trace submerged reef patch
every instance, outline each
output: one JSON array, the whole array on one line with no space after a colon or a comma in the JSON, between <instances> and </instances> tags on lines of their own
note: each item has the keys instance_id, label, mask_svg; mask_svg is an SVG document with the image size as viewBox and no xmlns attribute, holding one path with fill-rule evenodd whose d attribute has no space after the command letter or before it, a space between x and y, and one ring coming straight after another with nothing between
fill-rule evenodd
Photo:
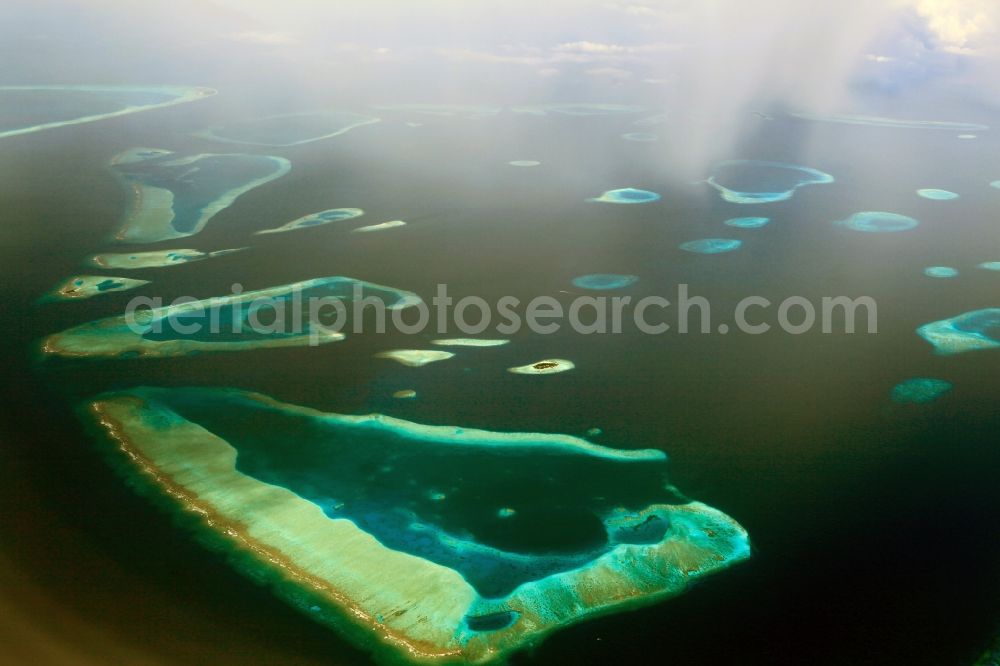
<instances>
[{"instance_id":1,"label":"submerged reef patch","mask_svg":"<svg viewBox=\"0 0 1000 666\"><path fill-rule=\"evenodd\" d=\"M632 188L621 188L607 191L598 197L587 199L588 202L592 202L618 204L638 204L647 203L659 200L661 196L654 192Z\"/></svg>"},{"instance_id":2,"label":"submerged reef patch","mask_svg":"<svg viewBox=\"0 0 1000 666\"><path fill-rule=\"evenodd\" d=\"M86 264L94 267L112 269L137 269L163 267L192 262L226 255L242 251L248 248L231 248L210 252L204 252L193 249L179 249L126 253L106 253L93 255L86 260Z\"/></svg>"},{"instance_id":3,"label":"submerged reef patch","mask_svg":"<svg viewBox=\"0 0 1000 666\"><path fill-rule=\"evenodd\" d=\"M276 115L240 121L209 128L195 134L199 137L227 143L273 147L283 147L300 145L341 135L357 127L380 122L380 118L342 111L318 111Z\"/></svg>"},{"instance_id":4,"label":"submerged reef patch","mask_svg":"<svg viewBox=\"0 0 1000 666\"><path fill-rule=\"evenodd\" d=\"M857 231L872 233L888 233L906 231L919 226L919 221L911 217L895 213L880 211L865 211L857 213L846 219L834 223L846 228Z\"/></svg>"},{"instance_id":5,"label":"submerged reef patch","mask_svg":"<svg viewBox=\"0 0 1000 666\"><path fill-rule=\"evenodd\" d=\"M953 278L959 275L959 271L953 267L939 266L932 266L924 269L924 274L929 277L936 278Z\"/></svg>"},{"instance_id":6,"label":"submerged reef patch","mask_svg":"<svg viewBox=\"0 0 1000 666\"><path fill-rule=\"evenodd\" d=\"M392 360L409 367L420 367L435 362L446 360L455 356L455 353L437 350L418 350L408 349L406 350L393 350L376 353L375 357Z\"/></svg>"},{"instance_id":7,"label":"submerged reef patch","mask_svg":"<svg viewBox=\"0 0 1000 666\"><path fill-rule=\"evenodd\" d=\"M719 192L720 197L731 203L746 204L771 203L790 199L799 188L811 185L834 183L834 176L808 167L776 162L749 160L732 160L717 164L706 182Z\"/></svg>"},{"instance_id":8,"label":"submerged reef patch","mask_svg":"<svg viewBox=\"0 0 1000 666\"><path fill-rule=\"evenodd\" d=\"M563 359L544 359L527 365L508 368L508 372L516 374L538 375L545 374L554 374L568 371L575 368L574 362Z\"/></svg>"},{"instance_id":9,"label":"submerged reef patch","mask_svg":"<svg viewBox=\"0 0 1000 666\"><path fill-rule=\"evenodd\" d=\"M727 226L738 228L759 228L765 226L770 223L770 218L766 217L739 217L729 219L724 222Z\"/></svg>"},{"instance_id":10,"label":"submerged reef patch","mask_svg":"<svg viewBox=\"0 0 1000 666\"><path fill-rule=\"evenodd\" d=\"M68 279L43 296L43 300L80 300L94 297L104 293L131 290L149 284L151 281L120 277L101 276L91 275L76 275Z\"/></svg>"},{"instance_id":11,"label":"submerged reef patch","mask_svg":"<svg viewBox=\"0 0 1000 666\"><path fill-rule=\"evenodd\" d=\"M281 233L328 224L334 222L357 218L365 213L361 208L334 208L303 216L276 228L260 230L255 234L266 234Z\"/></svg>"},{"instance_id":12,"label":"submerged reef patch","mask_svg":"<svg viewBox=\"0 0 1000 666\"><path fill-rule=\"evenodd\" d=\"M510 111L517 114L544 115L551 113L574 116L614 115L639 113L647 110L648 107L641 106L606 103L552 103L548 104L510 106Z\"/></svg>"},{"instance_id":13,"label":"submerged reef patch","mask_svg":"<svg viewBox=\"0 0 1000 666\"><path fill-rule=\"evenodd\" d=\"M1000 308L989 308L964 313L952 318L934 322L919 327L916 332L933 346L938 355L951 355L970 351L991 349L1000 347Z\"/></svg>"},{"instance_id":14,"label":"submerged reef patch","mask_svg":"<svg viewBox=\"0 0 1000 666\"><path fill-rule=\"evenodd\" d=\"M926 404L934 401L952 389L953 385L948 381L932 378L910 378L896 385L891 392L891 396L894 401L901 404Z\"/></svg>"},{"instance_id":15,"label":"submerged reef patch","mask_svg":"<svg viewBox=\"0 0 1000 666\"><path fill-rule=\"evenodd\" d=\"M925 188L923 189L918 189L916 192L920 197L931 200L944 201L957 199L960 195L954 192L946 190L930 188Z\"/></svg>"},{"instance_id":16,"label":"submerged reef patch","mask_svg":"<svg viewBox=\"0 0 1000 666\"><path fill-rule=\"evenodd\" d=\"M589 274L574 278L571 283L577 287L590 290L610 290L626 288L638 282L639 277L634 275L612 274Z\"/></svg>"},{"instance_id":17,"label":"submerged reef patch","mask_svg":"<svg viewBox=\"0 0 1000 666\"><path fill-rule=\"evenodd\" d=\"M986 262L983 262L977 265L978 268L986 270L996 271L1000 271L1000 261L990 261Z\"/></svg>"},{"instance_id":18,"label":"submerged reef patch","mask_svg":"<svg viewBox=\"0 0 1000 666\"><path fill-rule=\"evenodd\" d=\"M341 340L345 337L339 330L347 326L334 304L372 297L380 298L391 309L401 309L422 302L415 294L346 277L337 276L315 279L232 295L135 310L122 315L86 323L49 336L42 341L42 353L59 356L90 358L170 357L197 353L315 345ZM344 306L342 315L345 319L350 309Z\"/></svg>"},{"instance_id":19,"label":"submerged reef patch","mask_svg":"<svg viewBox=\"0 0 1000 666\"><path fill-rule=\"evenodd\" d=\"M163 86L50 85L26 85L22 86L0 86L0 138L31 133L59 127L80 124L195 101L216 94L214 89L199 87Z\"/></svg>"},{"instance_id":20,"label":"submerged reef patch","mask_svg":"<svg viewBox=\"0 0 1000 666\"><path fill-rule=\"evenodd\" d=\"M90 405L91 414L135 467L137 473L180 509L204 517L201 526L251 562L246 567L256 578L280 571L279 592L320 622L378 637L377 649L417 662L484 663L502 658L555 630L593 616L663 600L687 590L696 580L729 567L751 555L746 532L730 517L704 504L681 498L669 487L665 454L655 449L617 450L565 435L498 432L414 423L381 415L343 416L277 402L265 396L231 389L136 389L99 396Z\"/></svg>"},{"instance_id":21,"label":"submerged reef patch","mask_svg":"<svg viewBox=\"0 0 1000 666\"><path fill-rule=\"evenodd\" d=\"M659 138L657 134L645 132L631 132L620 135L624 140L636 142L656 142Z\"/></svg>"},{"instance_id":22,"label":"submerged reef patch","mask_svg":"<svg viewBox=\"0 0 1000 666\"><path fill-rule=\"evenodd\" d=\"M399 104L378 104L371 107L378 110L400 112L409 112L432 116L473 118L493 117L502 111L501 107L470 105L463 105L407 103Z\"/></svg>"},{"instance_id":23,"label":"submerged reef patch","mask_svg":"<svg viewBox=\"0 0 1000 666\"><path fill-rule=\"evenodd\" d=\"M743 245L742 241L733 239L711 238L706 238L686 242L679 245L680 249L688 252L702 254L717 254L731 252L739 249Z\"/></svg>"},{"instance_id":24,"label":"submerged reef patch","mask_svg":"<svg viewBox=\"0 0 1000 666\"><path fill-rule=\"evenodd\" d=\"M112 169L131 195L124 219L115 237L119 241L134 243L150 243L191 236L200 232L213 216L233 204L240 195L286 174L291 168L289 161L281 157L243 154L201 154L181 156L162 149L136 148L117 155L112 161Z\"/></svg>"},{"instance_id":25,"label":"submerged reef patch","mask_svg":"<svg viewBox=\"0 0 1000 666\"><path fill-rule=\"evenodd\" d=\"M507 163L511 166L527 168L528 167L535 167L540 165L542 163L540 161L532 160L514 160Z\"/></svg>"}]
</instances>

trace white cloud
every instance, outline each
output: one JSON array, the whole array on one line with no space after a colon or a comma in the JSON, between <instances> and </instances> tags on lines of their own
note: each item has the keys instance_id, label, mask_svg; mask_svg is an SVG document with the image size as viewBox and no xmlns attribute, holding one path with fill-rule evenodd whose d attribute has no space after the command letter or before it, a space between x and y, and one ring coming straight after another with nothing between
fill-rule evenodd
<instances>
[{"instance_id":1,"label":"white cloud","mask_svg":"<svg viewBox=\"0 0 1000 666\"><path fill-rule=\"evenodd\" d=\"M232 41L265 46L276 46L294 44L296 41L289 33L260 31L246 31L238 33L234 33L226 36Z\"/></svg>"}]
</instances>

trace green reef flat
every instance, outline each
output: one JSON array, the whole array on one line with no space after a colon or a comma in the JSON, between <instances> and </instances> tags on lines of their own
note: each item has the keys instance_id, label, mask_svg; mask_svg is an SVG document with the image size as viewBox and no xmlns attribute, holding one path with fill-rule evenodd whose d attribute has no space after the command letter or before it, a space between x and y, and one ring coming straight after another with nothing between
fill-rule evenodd
<instances>
[{"instance_id":1,"label":"green reef flat","mask_svg":"<svg viewBox=\"0 0 1000 666\"><path fill-rule=\"evenodd\" d=\"M588 202L619 204L639 204L653 202L658 200L662 197L654 192L632 188L623 188L607 191L598 197L587 199Z\"/></svg>"},{"instance_id":2,"label":"green reef flat","mask_svg":"<svg viewBox=\"0 0 1000 666\"><path fill-rule=\"evenodd\" d=\"M26 85L22 86L0 86L0 138L26 134L61 127L79 124L195 101L216 94L215 90L209 88L174 86L112 86L90 85Z\"/></svg>"},{"instance_id":3,"label":"green reef flat","mask_svg":"<svg viewBox=\"0 0 1000 666\"><path fill-rule=\"evenodd\" d=\"M352 416L324 413L234 389L133 389L99 396L88 411L132 464L129 468L179 511L199 516L199 526L248 562L243 568L256 578L271 580L277 592L318 621L334 626L370 649L414 662L485 663L533 644L552 631L591 617L659 601L682 593L696 580L729 567L751 555L746 532L731 518L709 506L680 497L667 480L667 458L659 449L617 450L565 435L496 432L416 423L380 415Z\"/></svg>"},{"instance_id":4,"label":"green reef flat","mask_svg":"<svg viewBox=\"0 0 1000 666\"><path fill-rule=\"evenodd\" d=\"M42 300L52 301L69 300L80 300L94 297L105 293L130 290L149 284L151 281L120 277L85 275L77 275L69 278L46 294Z\"/></svg>"},{"instance_id":5,"label":"green reef flat","mask_svg":"<svg viewBox=\"0 0 1000 666\"><path fill-rule=\"evenodd\" d=\"M959 275L959 271L953 267L939 266L932 266L924 269L924 275L934 278L944 279L957 277Z\"/></svg>"},{"instance_id":6,"label":"green reef flat","mask_svg":"<svg viewBox=\"0 0 1000 666\"><path fill-rule=\"evenodd\" d=\"M953 388L952 384L945 380L930 378L913 378L904 381L895 386L890 394L894 401L901 404L925 404L935 401Z\"/></svg>"},{"instance_id":7,"label":"green reef flat","mask_svg":"<svg viewBox=\"0 0 1000 666\"><path fill-rule=\"evenodd\" d=\"M155 251L126 253L105 253L93 255L86 260L86 264L97 268L114 269L137 269L163 267L193 262L226 255L245 250L247 248L232 248L209 252L204 252L193 249L175 249Z\"/></svg>"},{"instance_id":8,"label":"green reef flat","mask_svg":"<svg viewBox=\"0 0 1000 666\"><path fill-rule=\"evenodd\" d=\"M290 162L284 158L264 155L233 154L215 154L179 155L162 149L136 148L117 155L112 161L111 168L131 195L124 219L115 237L119 241L134 243L150 243L191 236L200 232L213 216L233 204L240 195L286 174L291 168Z\"/></svg>"},{"instance_id":9,"label":"green reef flat","mask_svg":"<svg viewBox=\"0 0 1000 666\"><path fill-rule=\"evenodd\" d=\"M917 193L920 197L931 200L944 201L957 199L960 195L954 192L946 190L930 188L918 189Z\"/></svg>"},{"instance_id":10,"label":"green reef flat","mask_svg":"<svg viewBox=\"0 0 1000 666\"><path fill-rule=\"evenodd\" d=\"M313 213L296 219L279 227L257 231L256 234L266 234L281 233L328 224L334 222L357 218L364 214L364 210L357 208L335 208Z\"/></svg>"},{"instance_id":11,"label":"green reef flat","mask_svg":"<svg viewBox=\"0 0 1000 666\"><path fill-rule=\"evenodd\" d=\"M736 228L747 228L745 229L759 228L765 226L770 223L770 218L764 217L739 217L729 219L724 222L725 225Z\"/></svg>"},{"instance_id":12,"label":"green reef flat","mask_svg":"<svg viewBox=\"0 0 1000 666\"><path fill-rule=\"evenodd\" d=\"M718 254L731 252L739 249L743 245L742 241L733 239L710 238L689 241L679 245L679 248L683 251L700 254Z\"/></svg>"},{"instance_id":13,"label":"green reef flat","mask_svg":"<svg viewBox=\"0 0 1000 666\"><path fill-rule=\"evenodd\" d=\"M421 367L436 362L447 360L455 356L455 353L438 350L428 350L402 349L400 350L393 350L377 353L376 358L392 360L409 367Z\"/></svg>"},{"instance_id":14,"label":"green reef flat","mask_svg":"<svg viewBox=\"0 0 1000 666\"><path fill-rule=\"evenodd\" d=\"M343 326L350 308L345 305L356 297L381 299L389 309L401 309L421 302L415 294L346 277L337 276L310 280L254 291L145 309L83 324L49 336L42 343L42 353L49 355L90 358L172 357L196 353L313 345L342 340L346 336L337 329L337 302L343 309L344 319L339 322Z\"/></svg>"},{"instance_id":15,"label":"green reef flat","mask_svg":"<svg viewBox=\"0 0 1000 666\"><path fill-rule=\"evenodd\" d=\"M379 118L354 113L339 111L317 111L276 115L246 120L209 128L197 133L198 137L227 143L273 147L285 147L299 145L330 138L344 134L355 128L380 122Z\"/></svg>"},{"instance_id":16,"label":"green reef flat","mask_svg":"<svg viewBox=\"0 0 1000 666\"><path fill-rule=\"evenodd\" d=\"M573 278L572 283L575 287L591 290L612 290L625 288L638 282L639 277L634 275L610 274L589 274Z\"/></svg>"},{"instance_id":17,"label":"green reef flat","mask_svg":"<svg viewBox=\"0 0 1000 666\"><path fill-rule=\"evenodd\" d=\"M955 317L922 325L916 332L933 346L938 355L951 355L970 351L992 349L1000 347L1000 308L990 308L963 313Z\"/></svg>"},{"instance_id":18,"label":"green reef flat","mask_svg":"<svg viewBox=\"0 0 1000 666\"><path fill-rule=\"evenodd\" d=\"M772 203L790 199L799 188L811 185L829 184L835 182L834 177L821 171L807 167L777 162L749 160L731 160L717 164L706 182L719 192L720 197L729 203L748 204Z\"/></svg>"},{"instance_id":19,"label":"green reef flat","mask_svg":"<svg viewBox=\"0 0 1000 666\"><path fill-rule=\"evenodd\" d=\"M989 130L988 126L979 124L943 121L912 120L862 115L825 115L805 113L791 113L792 116L800 119L824 122L855 125L863 125L886 128L943 130L950 131L982 131Z\"/></svg>"},{"instance_id":20,"label":"green reef flat","mask_svg":"<svg viewBox=\"0 0 1000 666\"><path fill-rule=\"evenodd\" d=\"M870 233L889 233L907 231L915 228L919 225L919 221L911 217L895 213L880 211L863 211L855 214L845 220L837 221L836 224L852 230Z\"/></svg>"}]
</instances>

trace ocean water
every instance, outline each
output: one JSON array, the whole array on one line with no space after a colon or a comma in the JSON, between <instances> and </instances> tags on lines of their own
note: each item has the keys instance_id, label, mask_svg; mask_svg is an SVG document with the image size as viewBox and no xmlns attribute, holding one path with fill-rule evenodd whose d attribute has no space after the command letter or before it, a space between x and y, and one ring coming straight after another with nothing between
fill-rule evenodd
<instances>
[{"instance_id":1,"label":"ocean water","mask_svg":"<svg viewBox=\"0 0 1000 666\"><path fill-rule=\"evenodd\" d=\"M140 292L168 297L226 295L235 281L248 291L329 275L345 275L431 297L440 282L456 295L572 298L574 277L603 273L639 276L627 294L675 296L678 283L709 299L722 321L743 297L871 296L878 304L878 334L642 334L600 335L515 333L510 344L413 369L373 356L388 349L427 348L431 338L460 337L459 330L414 336L361 334L315 348L266 349L165 359L41 360L34 346L41 337L99 317L118 315L133 293L110 293L86 301L39 305L35 300L81 267L88 254L123 250L109 240L124 210L126 194L106 167L111 157L136 146L157 146L185 154L236 150L192 135L236 108L274 106L273 95L245 89L190 104L5 140L0 154L6 387L2 454L3 556L23 614L59 641L78 635L82 654L126 654L131 663L368 663L369 657L232 570L222 553L205 548L171 515L132 491L103 459L75 408L98 393L141 385L241 388L314 409L349 414L379 412L418 422L502 431L583 434L598 427L597 443L623 449L658 448L669 454L671 481L687 495L724 511L749 530L753 557L663 604L576 624L512 659L514 663L843 664L971 664L993 636L1000 618L1000 542L997 354L986 350L942 357L914 332L922 324L998 305L998 275L974 266L1000 259L1000 236L996 235L998 140L983 130L976 141L959 141L952 132L820 123L778 115L753 125L732 158L801 165L833 175L836 182L800 188L787 200L754 205L726 202L713 188L671 170L669 124L656 142L622 141L636 115L497 114L493 116L434 116L374 110L352 98L295 99L285 113L327 105L384 118L331 139L282 148L239 146L239 152L285 156L293 165L287 176L246 193L181 245L204 251L249 246L248 250L195 263L116 274L153 281ZM921 221L919 226L899 233L863 233L835 224L861 211L889 211ZM896 404L891 390L910 377L940 378L955 388L931 404ZM364 218L281 234L252 234L330 208L361 208ZM638 205L604 207L587 199L623 187L656 192L661 199ZM510 374L505 369L545 358L571 359L576 369L544 378ZM682 252L681 243L720 236L742 240L739 250L712 256ZM408 225L369 234L349 234L352 226L401 219ZM962 194L952 202L922 199L914 191L928 185ZM738 230L723 222L742 216L769 216L767 227ZM954 280L928 280L922 269L942 265L960 269ZM511 169L508 162L529 157L542 163L531 169ZM394 391L416 389L415 400L393 399ZM964 120L989 122L974 108Z\"/></svg>"}]
</instances>

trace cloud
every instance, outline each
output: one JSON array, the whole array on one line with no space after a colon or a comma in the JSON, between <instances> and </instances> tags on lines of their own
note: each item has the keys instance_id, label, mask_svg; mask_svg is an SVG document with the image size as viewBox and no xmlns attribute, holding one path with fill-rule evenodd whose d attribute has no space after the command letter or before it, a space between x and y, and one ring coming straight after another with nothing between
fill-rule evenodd
<instances>
[{"instance_id":1,"label":"cloud","mask_svg":"<svg viewBox=\"0 0 1000 666\"><path fill-rule=\"evenodd\" d=\"M245 31L243 32L230 34L226 36L229 40L244 43L265 46L277 46L295 44L297 40L288 33L278 32L254 31Z\"/></svg>"},{"instance_id":2,"label":"cloud","mask_svg":"<svg viewBox=\"0 0 1000 666\"><path fill-rule=\"evenodd\" d=\"M916 0L915 10L926 22L928 27L943 49L950 52L972 54L981 45L995 36L1000 25L1000 8L994 0Z\"/></svg>"},{"instance_id":3,"label":"cloud","mask_svg":"<svg viewBox=\"0 0 1000 666\"><path fill-rule=\"evenodd\" d=\"M618 80L623 80L632 78L634 74L630 71L625 69L614 67L599 67L585 70L585 74L591 76L608 78Z\"/></svg>"}]
</instances>

